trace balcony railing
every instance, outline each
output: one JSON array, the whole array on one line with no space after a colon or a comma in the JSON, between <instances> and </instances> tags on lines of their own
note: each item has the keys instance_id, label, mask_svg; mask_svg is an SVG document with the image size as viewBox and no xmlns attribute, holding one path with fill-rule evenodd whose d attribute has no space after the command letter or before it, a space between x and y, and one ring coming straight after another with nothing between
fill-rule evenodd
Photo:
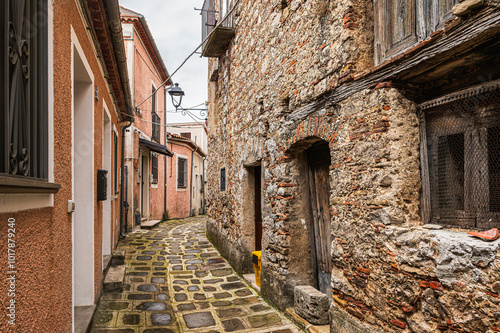
<instances>
[{"instance_id":1,"label":"balcony railing","mask_svg":"<svg viewBox=\"0 0 500 333\"><path fill-rule=\"evenodd\" d=\"M204 40L208 37L202 48L202 56L207 57L219 57L226 49L230 41L234 36L233 17L231 12L233 1L231 0L205 0L202 9L202 40ZM216 6L216 1L218 2L218 6Z\"/></svg>"}]
</instances>

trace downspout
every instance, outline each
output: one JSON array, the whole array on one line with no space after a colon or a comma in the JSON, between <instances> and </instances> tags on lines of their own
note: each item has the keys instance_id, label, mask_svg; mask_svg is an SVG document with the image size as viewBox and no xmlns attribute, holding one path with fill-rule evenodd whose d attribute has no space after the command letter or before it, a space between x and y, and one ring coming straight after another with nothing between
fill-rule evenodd
<instances>
[{"instance_id":1,"label":"downspout","mask_svg":"<svg viewBox=\"0 0 500 333\"><path fill-rule=\"evenodd\" d=\"M166 220L168 216L167 211L167 165L168 155L165 155L164 166L164 205L163 220ZM164 121L164 139L165 145L168 150L167 143L168 136L167 129L167 92L165 89L164 94L164 108L165 112Z\"/></svg>"},{"instance_id":2,"label":"downspout","mask_svg":"<svg viewBox=\"0 0 500 333\"><path fill-rule=\"evenodd\" d=\"M121 180L120 197L120 233L123 238L126 232L125 228L124 217L124 207L125 199L124 195L125 173L125 133L126 129L132 125L132 122L127 122L129 123L121 127L121 138L122 142L121 149L121 169L120 176Z\"/></svg>"},{"instance_id":3,"label":"downspout","mask_svg":"<svg viewBox=\"0 0 500 333\"><path fill-rule=\"evenodd\" d=\"M203 159L202 172L203 177L203 181L201 185L202 189L203 196L202 205L202 212L204 216L206 214L205 209L205 180L206 182L205 175L205 162L207 158L206 155Z\"/></svg>"},{"instance_id":4,"label":"downspout","mask_svg":"<svg viewBox=\"0 0 500 333\"><path fill-rule=\"evenodd\" d=\"M192 151L191 168L191 176L190 193L190 216L194 216L192 214L192 202L193 180L194 162L194 154L197 150L198 146L196 146L195 150Z\"/></svg>"}]
</instances>

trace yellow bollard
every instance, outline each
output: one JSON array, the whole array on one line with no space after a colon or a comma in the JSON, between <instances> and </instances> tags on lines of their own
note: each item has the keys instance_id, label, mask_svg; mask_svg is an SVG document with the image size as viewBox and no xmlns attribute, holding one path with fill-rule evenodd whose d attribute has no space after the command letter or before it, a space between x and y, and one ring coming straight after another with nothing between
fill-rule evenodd
<instances>
[{"instance_id":1,"label":"yellow bollard","mask_svg":"<svg viewBox=\"0 0 500 333\"><path fill-rule=\"evenodd\" d=\"M254 266L255 271L256 283L260 288L261 285L260 277L261 269L261 255L262 251L253 251L252 254L252 259Z\"/></svg>"}]
</instances>

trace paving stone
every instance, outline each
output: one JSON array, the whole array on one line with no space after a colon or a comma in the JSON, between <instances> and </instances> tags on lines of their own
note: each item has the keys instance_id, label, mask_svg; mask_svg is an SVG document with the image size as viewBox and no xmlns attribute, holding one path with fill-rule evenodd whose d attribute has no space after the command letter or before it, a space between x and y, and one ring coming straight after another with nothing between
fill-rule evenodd
<instances>
[{"instance_id":1,"label":"paving stone","mask_svg":"<svg viewBox=\"0 0 500 333\"><path fill-rule=\"evenodd\" d=\"M152 295L150 294L129 294L127 298L131 300L148 300L152 298Z\"/></svg>"},{"instance_id":2,"label":"paving stone","mask_svg":"<svg viewBox=\"0 0 500 333\"><path fill-rule=\"evenodd\" d=\"M97 311L94 317L93 322L96 325L103 325L110 322L113 318L113 313L109 311Z\"/></svg>"},{"instance_id":3,"label":"paving stone","mask_svg":"<svg viewBox=\"0 0 500 333\"><path fill-rule=\"evenodd\" d=\"M222 321L222 324L226 332L233 332L241 330L243 330L246 328L240 319L230 319L228 320Z\"/></svg>"},{"instance_id":4,"label":"paving stone","mask_svg":"<svg viewBox=\"0 0 500 333\"><path fill-rule=\"evenodd\" d=\"M226 280L229 282L239 281L240 279L236 276L228 276L230 277L226 277Z\"/></svg>"},{"instance_id":5,"label":"paving stone","mask_svg":"<svg viewBox=\"0 0 500 333\"><path fill-rule=\"evenodd\" d=\"M219 293L216 293L212 295L217 299L222 299L232 297L232 294L228 292L223 292Z\"/></svg>"},{"instance_id":6,"label":"paving stone","mask_svg":"<svg viewBox=\"0 0 500 333\"><path fill-rule=\"evenodd\" d=\"M209 264L224 263L225 263L225 260L222 258L210 258L212 259L208 259L207 262Z\"/></svg>"},{"instance_id":7,"label":"paving stone","mask_svg":"<svg viewBox=\"0 0 500 333\"><path fill-rule=\"evenodd\" d=\"M141 266L139 267L134 268L138 271L144 271L151 270L151 267L146 267L148 266L144 267Z\"/></svg>"},{"instance_id":8,"label":"paving stone","mask_svg":"<svg viewBox=\"0 0 500 333\"><path fill-rule=\"evenodd\" d=\"M168 291L169 289L169 287L167 286L161 286L161 291Z\"/></svg>"},{"instance_id":9,"label":"paving stone","mask_svg":"<svg viewBox=\"0 0 500 333\"><path fill-rule=\"evenodd\" d=\"M215 307L220 307L231 306L233 303L230 301L217 301L212 303L212 305Z\"/></svg>"},{"instance_id":10,"label":"paving stone","mask_svg":"<svg viewBox=\"0 0 500 333\"><path fill-rule=\"evenodd\" d=\"M267 326L273 325L281 323L281 320L277 314L273 313L272 314L268 314L251 316L247 318L253 328L257 328Z\"/></svg>"},{"instance_id":11,"label":"paving stone","mask_svg":"<svg viewBox=\"0 0 500 333\"><path fill-rule=\"evenodd\" d=\"M187 253L201 253L202 251L197 249L194 249L185 251Z\"/></svg>"},{"instance_id":12,"label":"paving stone","mask_svg":"<svg viewBox=\"0 0 500 333\"><path fill-rule=\"evenodd\" d=\"M129 302L122 302L116 301L112 301L110 302L101 302L101 303L99 307L100 310L117 310L115 311L127 309L129 305Z\"/></svg>"},{"instance_id":13,"label":"paving stone","mask_svg":"<svg viewBox=\"0 0 500 333\"><path fill-rule=\"evenodd\" d=\"M178 312L179 311L188 311L195 310L196 308L194 304L190 303L184 303L186 304L181 304L177 305Z\"/></svg>"},{"instance_id":14,"label":"paving stone","mask_svg":"<svg viewBox=\"0 0 500 333\"><path fill-rule=\"evenodd\" d=\"M133 329L115 329L101 328L97 328L92 330L92 333L135 333L135 330Z\"/></svg>"},{"instance_id":15,"label":"paving stone","mask_svg":"<svg viewBox=\"0 0 500 333\"><path fill-rule=\"evenodd\" d=\"M198 302L196 303L199 309L206 309L210 307L210 304L207 302Z\"/></svg>"},{"instance_id":16,"label":"paving stone","mask_svg":"<svg viewBox=\"0 0 500 333\"><path fill-rule=\"evenodd\" d=\"M155 266L164 266L164 263L162 262L153 262L152 265Z\"/></svg>"},{"instance_id":17,"label":"paving stone","mask_svg":"<svg viewBox=\"0 0 500 333\"><path fill-rule=\"evenodd\" d=\"M250 304L255 303L259 300L258 299L257 297L247 297L245 298L238 298L234 300L234 304L238 305L245 304Z\"/></svg>"},{"instance_id":18,"label":"paving stone","mask_svg":"<svg viewBox=\"0 0 500 333\"><path fill-rule=\"evenodd\" d=\"M125 274L136 276L147 276L148 274L148 272L129 272Z\"/></svg>"},{"instance_id":19,"label":"paving stone","mask_svg":"<svg viewBox=\"0 0 500 333\"><path fill-rule=\"evenodd\" d=\"M167 274L164 272L155 272L153 273L152 274L152 275L157 276L164 276Z\"/></svg>"},{"instance_id":20,"label":"paving stone","mask_svg":"<svg viewBox=\"0 0 500 333\"><path fill-rule=\"evenodd\" d=\"M186 294L175 294L174 298L175 300L175 301L179 302L186 301L188 297L187 296Z\"/></svg>"},{"instance_id":21,"label":"paving stone","mask_svg":"<svg viewBox=\"0 0 500 333\"><path fill-rule=\"evenodd\" d=\"M198 312L200 313L185 314L183 315L184 321L185 321L188 328L195 328L206 327L215 325L215 321L211 313L209 312Z\"/></svg>"},{"instance_id":22,"label":"paving stone","mask_svg":"<svg viewBox=\"0 0 500 333\"><path fill-rule=\"evenodd\" d=\"M183 265L174 265L173 267L172 265L172 270L177 271L183 270Z\"/></svg>"},{"instance_id":23,"label":"paving stone","mask_svg":"<svg viewBox=\"0 0 500 333\"><path fill-rule=\"evenodd\" d=\"M217 277L221 277L229 275L233 274L232 273L232 269L228 268L224 268L222 269L216 269L211 271L212 276Z\"/></svg>"},{"instance_id":24,"label":"paving stone","mask_svg":"<svg viewBox=\"0 0 500 333\"><path fill-rule=\"evenodd\" d=\"M168 313L153 313L151 316L151 320L153 325L164 326L170 324L170 323L172 320L172 316Z\"/></svg>"},{"instance_id":25,"label":"paving stone","mask_svg":"<svg viewBox=\"0 0 500 333\"><path fill-rule=\"evenodd\" d=\"M141 333L173 333L175 332L171 330L166 328L149 328L151 329L146 329Z\"/></svg>"},{"instance_id":26,"label":"paving stone","mask_svg":"<svg viewBox=\"0 0 500 333\"><path fill-rule=\"evenodd\" d=\"M146 255L144 256L137 256L137 260L151 260L152 258L152 256Z\"/></svg>"},{"instance_id":27,"label":"paving stone","mask_svg":"<svg viewBox=\"0 0 500 333\"><path fill-rule=\"evenodd\" d=\"M175 280L174 279L173 284L183 285L187 285L188 283L187 281L183 280Z\"/></svg>"},{"instance_id":28,"label":"paving stone","mask_svg":"<svg viewBox=\"0 0 500 333\"><path fill-rule=\"evenodd\" d=\"M218 283L223 282L223 279L207 279L202 281L206 284L214 284Z\"/></svg>"},{"instance_id":29,"label":"paving stone","mask_svg":"<svg viewBox=\"0 0 500 333\"><path fill-rule=\"evenodd\" d=\"M155 267L154 269L157 271L163 271L167 269L164 267Z\"/></svg>"},{"instance_id":30,"label":"paving stone","mask_svg":"<svg viewBox=\"0 0 500 333\"><path fill-rule=\"evenodd\" d=\"M143 251L140 253L147 255L155 255L156 253L156 251Z\"/></svg>"},{"instance_id":31,"label":"paving stone","mask_svg":"<svg viewBox=\"0 0 500 333\"><path fill-rule=\"evenodd\" d=\"M161 284L165 283L165 278L162 278L154 277L152 278L151 279L151 283Z\"/></svg>"},{"instance_id":32,"label":"paving stone","mask_svg":"<svg viewBox=\"0 0 500 333\"><path fill-rule=\"evenodd\" d=\"M152 311L165 311L167 308L166 304L162 302L144 302L142 303L135 308L139 310Z\"/></svg>"},{"instance_id":33,"label":"paving stone","mask_svg":"<svg viewBox=\"0 0 500 333\"><path fill-rule=\"evenodd\" d=\"M189 291L198 291L201 289L197 286L190 286L186 289Z\"/></svg>"},{"instance_id":34,"label":"paving stone","mask_svg":"<svg viewBox=\"0 0 500 333\"><path fill-rule=\"evenodd\" d=\"M210 286L203 286L203 290L206 292L212 292L218 290L214 287Z\"/></svg>"},{"instance_id":35,"label":"paving stone","mask_svg":"<svg viewBox=\"0 0 500 333\"><path fill-rule=\"evenodd\" d=\"M144 282L144 279L139 277L133 277L129 280L132 282Z\"/></svg>"},{"instance_id":36,"label":"paving stone","mask_svg":"<svg viewBox=\"0 0 500 333\"><path fill-rule=\"evenodd\" d=\"M244 312L242 308L236 307L232 307L234 308L229 308L221 309L217 310L217 316L220 318L228 318L232 317L241 316L246 313Z\"/></svg>"},{"instance_id":37,"label":"paving stone","mask_svg":"<svg viewBox=\"0 0 500 333\"><path fill-rule=\"evenodd\" d=\"M201 284L201 281L197 279L192 279L189 281L193 284Z\"/></svg>"},{"instance_id":38,"label":"paving stone","mask_svg":"<svg viewBox=\"0 0 500 333\"><path fill-rule=\"evenodd\" d=\"M186 270L194 270L198 269L198 265L187 265L186 268Z\"/></svg>"},{"instance_id":39,"label":"paving stone","mask_svg":"<svg viewBox=\"0 0 500 333\"><path fill-rule=\"evenodd\" d=\"M122 321L124 325L138 325L140 322L140 315L138 314L124 314L122 318Z\"/></svg>"},{"instance_id":40,"label":"paving stone","mask_svg":"<svg viewBox=\"0 0 500 333\"><path fill-rule=\"evenodd\" d=\"M196 258L196 255L185 255L184 254L183 259L189 259Z\"/></svg>"},{"instance_id":41,"label":"paving stone","mask_svg":"<svg viewBox=\"0 0 500 333\"><path fill-rule=\"evenodd\" d=\"M173 290L177 292L184 291L184 288L179 286L174 286L173 288L175 289Z\"/></svg>"},{"instance_id":42,"label":"paving stone","mask_svg":"<svg viewBox=\"0 0 500 333\"><path fill-rule=\"evenodd\" d=\"M255 312L260 312L265 311L270 309L271 308L262 304L256 304L258 305L254 305L250 307L251 310Z\"/></svg>"},{"instance_id":43,"label":"paving stone","mask_svg":"<svg viewBox=\"0 0 500 333\"><path fill-rule=\"evenodd\" d=\"M182 260L175 259L177 260L169 260L169 263L172 264L182 264Z\"/></svg>"},{"instance_id":44,"label":"paving stone","mask_svg":"<svg viewBox=\"0 0 500 333\"><path fill-rule=\"evenodd\" d=\"M247 296L252 295L252 292L250 290L246 289L240 289L242 290L235 291L235 295L240 297L244 297Z\"/></svg>"},{"instance_id":45,"label":"paving stone","mask_svg":"<svg viewBox=\"0 0 500 333\"><path fill-rule=\"evenodd\" d=\"M188 260L187 259L186 264L198 264L203 263L203 260L201 259L191 259L193 260Z\"/></svg>"},{"instance_id":46,"label":"paving stone","mask_svg":"<svg viewBox=\"0 0 500 333\"><path fill-rule=\"evenodd\" d=\"M168 300L168 296L165 294L158 294L157 297L158 300Z\"/></svg>"},{"instance_id":47,"label":"paving stone","mask_svg":"<svg viewBox=\"0 0 500 333\"><path fill-rule=\"evenodd\" d=\"M196 300L206 300L206 296L204 294L196 293L195 293L193 297Z\"/></svg>"},{"instance_id":48,"label":"paving stone","mask_svg":"<svg viewBox=\"0 0 500 333\"><path fill-rule=\"evenodd\" d=\"M229 283L221 284L221 288L224 290L230 290L237 289L245 287L245 285L241 282L233 282Z\"/></svg>"}]
</instances>

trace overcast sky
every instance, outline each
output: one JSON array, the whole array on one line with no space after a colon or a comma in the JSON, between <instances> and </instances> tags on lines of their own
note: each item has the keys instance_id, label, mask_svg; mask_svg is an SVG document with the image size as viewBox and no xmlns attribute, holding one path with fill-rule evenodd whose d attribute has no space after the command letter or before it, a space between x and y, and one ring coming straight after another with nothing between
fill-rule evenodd
<instances>
[{"instance_id":1,"label":"overcast sky","mask_svg":"<svg viewBox=\"0 0 500 333\"><path fill-rule=\"evenodd\" d=\"M119 0L120 5L144 15L169 73L173 73L183 61L201 42L201 20L200 11L195 11L194 7L201 9L204 0ZM182 103L184 107L191 107L198 104L203 103L207 100L207 58L200 58L200 54L195 54L188 61L172 78L186 92ZM167 112L167 123L194 121L189 117ZM175 111L170 99L167 103L167 111ZM199 111L192 111L199 115Z\"/></svg>"}]
</instances>

